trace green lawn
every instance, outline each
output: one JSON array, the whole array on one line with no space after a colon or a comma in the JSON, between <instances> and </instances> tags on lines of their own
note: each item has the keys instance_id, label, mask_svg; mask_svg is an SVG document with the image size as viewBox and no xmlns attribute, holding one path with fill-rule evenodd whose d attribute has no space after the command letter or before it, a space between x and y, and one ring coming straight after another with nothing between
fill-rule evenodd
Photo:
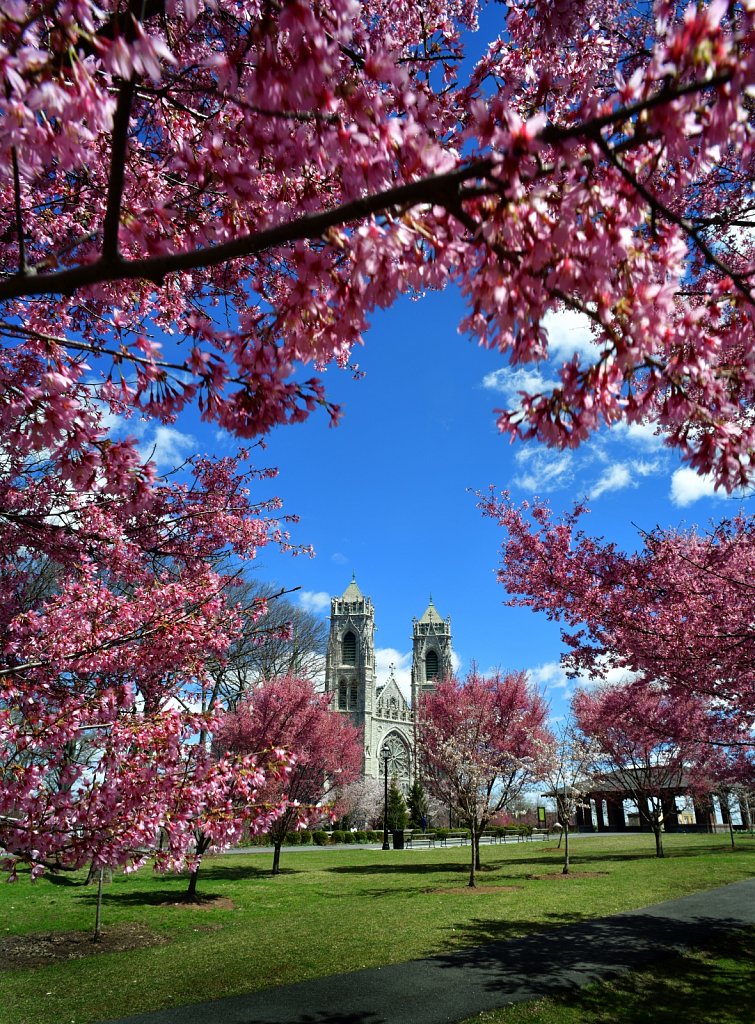
<instances>
[{"instance_id":1,"label":"green lawn","mask_svg":"<svg viewBox=\"0 0 755 1024\"><path fill-rule=\"evenodd\" d=\"M156 876L146 870L131 876L117 876L105 892L103 926L112 937L136 929L160 944L124 952L104 952L51 965L0 972L0 1023L14 1024L85 1024L160 1007L195 1002L273 985L419 957L638 907L755 874L755 841L744 837L733 852L725 836L667 836L667 858L659 861L652 854L652 836L634 835L617 838L581 838L573 843L573 877L560 877L560 855L552 841L484 847L479 892L466 890L468 848L384 852L364 849L283 851L281 876L269 876L270 853L219 857L206 861L200 876L199 894L221 901L219 906L182 906L185 878ZM93 926L95 890L47 876L32 886L24 876L16 886L0 885L0 936L72 931Z\"/></svg>"}]
</instances>

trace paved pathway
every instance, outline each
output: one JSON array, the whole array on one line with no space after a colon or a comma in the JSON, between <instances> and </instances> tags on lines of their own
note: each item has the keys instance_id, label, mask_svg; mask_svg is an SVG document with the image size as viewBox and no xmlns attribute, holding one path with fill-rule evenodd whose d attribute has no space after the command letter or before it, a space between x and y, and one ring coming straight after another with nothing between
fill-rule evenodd
<instances>
[{"instance_id":1,"label":"paved pathway","mask_svg":"<svg viewBox=\"0 0 755 1024\"><path fill-rule=\"evenodd\" d=\"M755 878L626 913L559 928L541 934L394 965L357 971L234 997L126 1018L113 1024L446 1024L513 1002L527 1001L610 977L655 960L667 953L702 942L712 931L723 932L755 923Z\"/></svg>"}]
</instances>

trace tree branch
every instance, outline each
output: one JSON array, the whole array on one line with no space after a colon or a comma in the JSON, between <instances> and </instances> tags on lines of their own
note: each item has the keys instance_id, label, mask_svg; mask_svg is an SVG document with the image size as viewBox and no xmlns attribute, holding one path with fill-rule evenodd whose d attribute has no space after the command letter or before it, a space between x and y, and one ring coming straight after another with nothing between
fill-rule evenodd
<instances>
[{"instance_id":1,"label":"tree branch","mask_svg":"<svg viewBox=\"0 0 755 1024\"><path fill-rule=\"evenodd\" d=\"M19 258L19 273L24 274L27 270L21 198L21 188L20 175L16 147L12 146L11 153L13 174L14 194L14 205L16 225L16 230L18 238Z\"/></svg>"},{"instance_id":2,"label":"tree branch","mask_svg":"<svg viewBox=\"0 0 755 1024\"><path fill-rule=\"evenodd\" d=\"M609 161L632 187L646 202L653 212L679 227L688 235L710 263L723 274L731 279L735 287L749 302L753 302L753 294L741 276L719 259L710 247L700 236L693 223L673 211L656 196L647 189L616 155L598 132L595 138L596 143Z\"/></svg>"},{"instance_id":3,"label":"tree branch","mask_svg":"<svg viewBox=\"0 0 755 1024\"><path fill-rule=\"evenodd\" d=\"M433 175L344 203L332 209L311 214L213 246L136 260L124 260L118 255L116 231L122 188L115 165L123 172L123 160L115 160L115 145L106 221L108 239L101 258L93 263L44 274L28 273L15 275L0 283L0 301L16 298L71 293L83 287L119 280L146 280L160 286L168 274L215 266L231 260L254 256L272 248L305 239L321 239L331 229L407 206L426 204L442 205L451 211L458 204L460 187L473 179L489 179L500 160L497 156L482 157L445 174ZM603 128L625 122L640 113L686 95L714 88L731 80L730 72L706 80L693 82L674 88L663 89L649 98L583 122L567 126L547 125L537 137L542 144L555 146L572 139L582 137L599 145L613 163L613 152L600 134ZM122 120L130 109L132 85L119 96L119 112ZM127 143L120 121L117 134L122 141L121 152ZM702 240L697 241L707 256L710 251ZM631 145L631 139L619 144L624 149ZM645 139L637 138L634 145L640 145Z\"/></svg>"},{"instance_id":4,"label":"tree branch","mask_svg":"<svg viewBox=\"0 0 755 1024\"><path fill-rule=\"evenodd\" d=\"M135 80L133 76L130 80L121 82L113 125L111 155L107 201L103 230L102 261L106 263L120 263L118 240L122 199L125 181L125 171L130 117L135 89Z\"/></svg>"}]
</instances>

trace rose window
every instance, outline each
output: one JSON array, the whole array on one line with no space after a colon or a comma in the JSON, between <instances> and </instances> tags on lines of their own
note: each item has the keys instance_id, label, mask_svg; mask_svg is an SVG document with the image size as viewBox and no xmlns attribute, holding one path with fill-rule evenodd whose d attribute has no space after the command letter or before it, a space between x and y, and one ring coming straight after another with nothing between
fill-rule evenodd
<instances>
[{"instance_id":1,"label":"rose window","mask_svg":"<svg viewBox=\"0 0 755 1024\"><path fill-rule=\"evenodd\" d=\"M388 750L388 773L390 779L394 777L399 781L409 781L410 761L408 749L402 740L395 734L391 734L386 739L381 748L381 766L384 762L384 751Z\"/></svg>"}]
</instances>

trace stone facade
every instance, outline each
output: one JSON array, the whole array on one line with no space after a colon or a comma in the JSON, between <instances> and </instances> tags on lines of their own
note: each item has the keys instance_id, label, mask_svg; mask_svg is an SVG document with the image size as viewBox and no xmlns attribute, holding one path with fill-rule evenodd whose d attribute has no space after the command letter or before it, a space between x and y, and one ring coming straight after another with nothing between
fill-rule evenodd
<instances>
[{"instance_id":1,"label":"stone facade","mask_svg":"<svg viewBox=\"0 0 755 1024\"><path fill-rule=\"evenodd\" d=\"M333 712L349 715L364 734L363 772L366 777L382 778L382 753L385 747L390 751L389 776L395 776L404 789L408 789L415 774L415 746L414 709L422 692L433 689L438 680L452 673L451 619L440 617L431 599L421 618L413 620L411 690L411 705L407 702L392 673L386 684L378 688L375 670L374 632L375 628L374 609L371 599L363 595L354 578L342 595L331 599L331 620L325 672L325 688L332 693Z\"/></svg>"}]
</instances>

